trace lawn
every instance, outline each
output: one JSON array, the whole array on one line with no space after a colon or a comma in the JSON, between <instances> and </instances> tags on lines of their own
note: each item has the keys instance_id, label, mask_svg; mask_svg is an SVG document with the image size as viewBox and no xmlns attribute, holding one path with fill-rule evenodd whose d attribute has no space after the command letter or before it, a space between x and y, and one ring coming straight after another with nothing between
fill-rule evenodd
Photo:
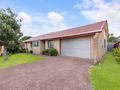
<instances>
[{"instance_id":1,"label":"lawn","mask_svg":"<svg viewBox=\"0 0 120 90\"><path fill-rule=\"evenodd\" d=\"M7 67L16 65L26 63L35 61L40 60L43 58L43 57L31 54L27 53L20 53L16 54L13 54L9 56L9 60L4 60L3 57L0 57L0 68L3 67Z\"/></svg>"},{"instance_id":2,"label":"lawn","mask_svg":"<svg viewBox=\"0 0 120 90\"><path fill-rule=\"evenodd\" d=\"M98 64L90 67L89 71L90 73L90 79L92 83L92 86L93 90L120 90L120 64L117 64L116 60L115 62L115 58L111 52L110 52L106 54L101 62Z\"/></svg>"}]
</instances>

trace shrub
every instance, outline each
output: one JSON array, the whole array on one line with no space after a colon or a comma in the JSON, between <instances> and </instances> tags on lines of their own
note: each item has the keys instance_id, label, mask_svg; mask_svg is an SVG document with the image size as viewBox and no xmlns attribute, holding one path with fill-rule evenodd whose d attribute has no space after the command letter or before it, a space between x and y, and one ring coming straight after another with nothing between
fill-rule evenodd
<instances>
[{"instance_id":1,"label":"shrub","mask_svg":"<svg viewBox=\"0 0 120 90\"><path fill-rule=\"evenodd\" d=\"M120 64L120 48L115 48L112 50L114 57L115 55L115 60L118 61L116 62Z\"/></svg>"},{"instance_id":2,"label":"shrub","mask_svg":"<svg viewBox=\"0 0 120 90\"><path fill-rule=\"evenodd\" d=\"M53 48L49 48L51 49L48 49L48 54L51 56L57 56L58 54L57 50Z\"/></svg>"},{"instance_id":3,"label":"shrub","mask_svg":"<svg viewBox=\"0 0 120 90\"><path fill-rule=\"evenodd\" d=\"M57 56L58 54L57 50L53 48L48 48L50 49L45 49L42 53L42 54L52 56Z\"/></svg>"},{"instance_id":4,"label":"shrub","mask_svg":"<svg viewBox=\"0 0 120 90\"><path fill-rule=\"evenodd\" d=\"M116 56L120 54L120 48L115 48L111 51L114 53L112 54Z\"/></svg>"},{"instance_id":5,"label":"shrub","mask_svg":"<svg viewBox=\"0 0 120 90\"><path fill-rule=\"evenodd\" d=\"M120 63L120 57L115 57L116 60L119 65Z\"/></svg>"},{"instance_id":6,"label":"shrub","mask_svg":"<svg viewBox=\"0 0 120 90\"><path fill-rule=\"evenodd\" d=\"M41 53L44 55L50 55L48 53L48 49L46 49Z\"/></svg>"},{"instance_id":7,"label":"shrub","mask_svg":"<svg viewBox=\"0 0 120 90\"><path fill-rule=\"evenodd\" d=\"M20 53L26 53L27 52L26 49L21 49L17 52Z\"/></svg>"},{"instance_id":8,"label":"shrub","mask_svg":"<svg viewBox=\"0 0 120 90\"><path fill-rule=\"evenodd\" d=\"M19 50L19 45L15 44L10 44L7 49L9 53L17 53Z\"/></svg>"},{"instance_id":9,"label":"shrub","mask_svg":"<svg viewBox=\"0 0 120 90\"><path fill-rule=\"evenodd\" d=\"M32 49L31 51L30 49L30 53L33 53Z\"/></svg>"}]
</instances>

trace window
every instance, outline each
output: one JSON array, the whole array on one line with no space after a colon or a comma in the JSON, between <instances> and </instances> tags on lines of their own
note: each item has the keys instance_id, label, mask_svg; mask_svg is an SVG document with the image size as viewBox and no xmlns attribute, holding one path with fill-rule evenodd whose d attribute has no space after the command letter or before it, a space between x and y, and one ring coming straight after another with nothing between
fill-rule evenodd
<instances>
[{"instance_id":1,"label":"window","mask_svg":"<svg viewBox=\"0 0 120 90\"><path fill-rule=\"evenodd\" d=\"M48 43L48 48L54 48L54 41L53 40L49 40Z\"/></svg>"},{"instance_id":2,"label":"window","mask_svg":"<svg viewBox=\"0 0 120 90\"><path fill-rule=\"evenodd\" d=\"M104 48L106 48L106 39L104 39Z\"/></svg>"},{"instance_id":3,"label":"window","mask_svg":"<svg viewBox=\"0 0 120 90\"><path fill-rule=\"evenodd\" d=\"M32 44L33 47L35 47L39 46L39 41L33 41Z\"/></svg>"}]
</instances>

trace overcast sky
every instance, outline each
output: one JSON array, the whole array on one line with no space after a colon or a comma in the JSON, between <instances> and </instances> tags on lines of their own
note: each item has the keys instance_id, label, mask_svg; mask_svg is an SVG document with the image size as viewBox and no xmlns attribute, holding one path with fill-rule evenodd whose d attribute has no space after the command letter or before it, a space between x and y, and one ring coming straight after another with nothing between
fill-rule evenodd
<instances>
[{"instance_id":1,"label":"overcast sky","mask_svg":"<svg viewBox=\"0 0 120 90\"><path fill-rule=\"evenodd\" d=\"M24 34L25 35L31 36L35 36L47 33L65 29L73 27L76 27L84 25L91 23L100 21L104 20L108 20L109 33L112 33L117 36L120 36L120 0L0 0L0 8L4 8L5 10L8 6L9 7L18 15L18 18L22 20L22 23L21 30Z\"/></svg>"}]
</instances>

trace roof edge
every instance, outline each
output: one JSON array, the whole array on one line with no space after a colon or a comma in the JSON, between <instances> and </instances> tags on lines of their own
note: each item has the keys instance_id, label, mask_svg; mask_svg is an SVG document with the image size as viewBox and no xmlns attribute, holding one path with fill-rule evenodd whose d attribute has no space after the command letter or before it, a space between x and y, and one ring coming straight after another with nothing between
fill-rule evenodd
<instances>
[{"instance_id":1,"label":"roof edge","mask_svg":"<svg viewBox=\"0 0 120 90\"><path fill-rule=\"evenodd\" d=\"M60 38L65 37L74 36L81 35L94 33L101 32L103 30L101 29L93 31L92 31L81 33L73 34L60 36L59 36L55 38ZM50 39L56 39L54 38L47 38ZM38 39L41 40L47 40L45 39ZM35 39L35 41L36 41L36 40Z\"/></svg>"},{"instance_id":2,"label":"roof edge","mask_svg":"<svg viewBox=\"0 0 120 90\"><path fill-rule=\"evenodd\" d=\"M39 39L28 41L23 41L27 43L28 42L36 41L41 40L52 39L65 37L74 36L81 35L94 33L101 32L103 30L101 29L98 30L90 31L82 33L73 34L60 36L53 38L51 38Z\"/></svg>"},{"instance_id":3,"label":"roof edge","mask_svg":"<svg viewBox=\"0 0 120 90\"><path fill-rule=\"evenodd\" d=\"M101 25L101 29L103 29L105 25L106 23L107 25L107 20L104 20L104 22L102 26Z\"/></svg>"}]
</instances>

